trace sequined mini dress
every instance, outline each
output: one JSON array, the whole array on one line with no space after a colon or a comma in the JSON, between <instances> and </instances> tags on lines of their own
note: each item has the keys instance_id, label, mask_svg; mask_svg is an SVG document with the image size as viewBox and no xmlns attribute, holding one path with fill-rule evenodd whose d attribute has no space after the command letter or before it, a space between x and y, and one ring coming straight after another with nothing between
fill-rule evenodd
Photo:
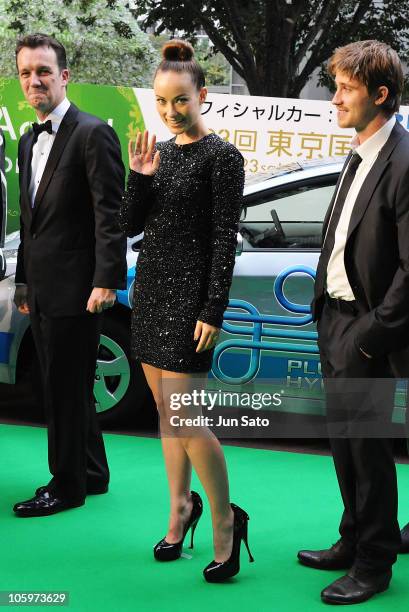
<instances>
[{"instance_id":1,"label":"sequined mini dress","mask_svg":"<svg viewBox=\"0 0 409 612\"><path fill-rule=\"evenodd\" d=\"M244 180L243 159L237 148L212 133L197 141L183 145L177 145L174 139L155 145L160 152L160 169L151 177L130 170L120 213L120 224L128 238L145 232L138 259L134 288L131 327L131 342L132 356L143 362L168 371L192 373L210 371L213 349L197 353L194 332L197 320L221 327L224 311L227 305L235 258L235 252Z\"/></svg>"}]
</instances>

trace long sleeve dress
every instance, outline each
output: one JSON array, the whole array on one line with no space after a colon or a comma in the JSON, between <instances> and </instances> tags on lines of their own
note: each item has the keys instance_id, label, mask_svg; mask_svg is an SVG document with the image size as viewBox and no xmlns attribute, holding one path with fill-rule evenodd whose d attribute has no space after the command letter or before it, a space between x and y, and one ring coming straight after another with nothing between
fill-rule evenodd
<instances>
[{"instance_id":1,"label":"long sleeve dress","mask_svg":"<svg viewBox=\"0 0 409 612\"><path fill-rule=\"evenodd\" d=\"M138 260L134 290L131 327L132 339L132 355L143 362L168 371L193 373L210 371L213 350L195 353L197 344L193 337L197 320L221 327L224 311L227 305L235 258L235 252L244 180L243 157L235 147L212 133L197 141L183 145L177 145L174 139L155 145L160 152L160 165L155 175L149 176L130 171L120 214L120 225L127 236L132 237L144 231L144 237Z\"/></svg>"}]
</instances>

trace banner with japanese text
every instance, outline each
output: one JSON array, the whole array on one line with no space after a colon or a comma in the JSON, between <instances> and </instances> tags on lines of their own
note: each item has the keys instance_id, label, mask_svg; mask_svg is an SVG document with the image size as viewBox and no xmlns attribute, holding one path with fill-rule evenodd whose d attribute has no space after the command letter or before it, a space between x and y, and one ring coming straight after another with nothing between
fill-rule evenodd
<instances>
[{"instance_id":1,"label":"banner with japanese text","mask_svg":"<svg viewBox=\"0 0 409 612\"><path fill-rule=\"evenodd\" d=\"M322 101L219 94L210 93L202 108L202 114L207 126L222 138L231 142L243 153L247 173L266 172L278 165L331 157L340 160L347 154L354 131L337 127L336 111L329 101ZM158 140L167 140L172 136L157 114L153 89L132 88L69 83L68 98L82 110L96 115L111 125L116 131L120 140L124 162L127 167L127 143L139 130L148 129L157 136ZM33 110L24 99L18 80L12 79L0 79L0 127L5 135L6 151L5 171L8 187L8 212L7 233L18 230L18 177L17 148L18 140L36 118ZM409 107L403 106L396 118L409 130Z\"/></svg>"},{"instance_id":2,"label":"banner with japanese text","mask_svg":"<svg viewBox=\"0 0 409 612\"><path fill-rule=\"evenodd\" d=\"M279 165L305 160L320 159L332 157L339 160L347 155L354 133L353 129L338 128L335 108L329 101L218 94L210 93L202 108L202 114L208 127L222 138L231 142L240 150L245 159L246 171L252 173L269 170ZM136 89L136 94L147 127L156 133L159 140L167 139L169 133L166 127L157 116L153 91L149 89ZM409 106L402 106L397 118L405 128L409 130Z\"/></svg>"}]
</instances>

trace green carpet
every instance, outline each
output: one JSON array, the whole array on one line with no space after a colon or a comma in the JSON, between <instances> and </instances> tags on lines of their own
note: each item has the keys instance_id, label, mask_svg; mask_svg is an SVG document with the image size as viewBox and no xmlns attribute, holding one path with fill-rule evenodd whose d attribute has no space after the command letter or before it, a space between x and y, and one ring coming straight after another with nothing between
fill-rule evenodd
<instances>
[{"instance_id":1,"label":"green carpet","mask_svg":"<svg viewBox=\"0 0 409 612\"><path fill-rule=\"evenodd\" d=\"M212 559L210 518L207 505L196 532L193 559L184 558L169 564L155 563L151 548L165 534L167 522L167 490L159 440L109 434L105 436L111 469L112 481L109 495L88 497L86 506L46 518L17 519L11 511L14 502L30 497L36 487L48 481L45 429L2 425L0 429L1 467L0 525L1 539L0 566L0 591L70 591L69 609L76 612L113 611L239 611L310 612L327 609L320 601L320 590L343 572L319 572L300 566L295 559L298 548L323 548L336 540L341 507L332 461L328 457L232 447L225 447L231 482L232 500L245 508L250 515L249 538L255 562L249 565L246 550L242 547L242 572L228 584L208 585L202 578L202 570ZM362 605L368 611L384 610L407 611L409 602L409 555L400 557L394 568L394 579L388 592ZM409 521L409 465L398 465L401 522ZM196 479L192 487L203 492Z\"/></svg>"}]
</instances>

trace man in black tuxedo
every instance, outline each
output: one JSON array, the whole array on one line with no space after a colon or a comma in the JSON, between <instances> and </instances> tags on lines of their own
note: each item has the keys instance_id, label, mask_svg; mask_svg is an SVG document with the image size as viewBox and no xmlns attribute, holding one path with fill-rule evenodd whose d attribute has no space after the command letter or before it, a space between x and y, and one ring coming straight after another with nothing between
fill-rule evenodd
<instances>
[{"instance_id":1,"label":"man in black tuxedo","mask_svg":"<svg viewBox=\"0 0 409 612\"><path fill-rule=\"evenodd\" d=\"M391 435L391 424L396 377L409 377L409 134L396 121L394 113L398 110L403 84L402 66L398 56L388 45L374 41L360 41L336 50L329 63L329 73L335 77L336 92L332 102L336 106L339 127L355 128L356 135L336 188L323 226L323 246L318 266L312 307L318 330L318 340L327 396L327 419L334 462L344 506L340 527L341 539L329 549L318 551L301 550L297 555L302 564L318 569L349 569L348 573L328 586L320 595L325 603L350 604L361 602L388 588L392 573L391 568L402 544L397 518L397 487Z\"/></svg>"},{"instance_id":2,"label":"man in black tuxedo","mask_svg":"<svg viewBox=\"0 0 409 612\"><path fill-rule=\"evenodd\" d=\"M41 366L48 428L49 464L52 480L37 490L33 498L14 506L15 515L22 517L44 516L84 504L86 495L107 492L109 473L103 440L97 421L93 396L93 386L101 323L102 311L115 303L115 290L126 286L126 242L116 222L124 185L124 170L118 138L112 128L98 118L82 112L67 100L66 91L69 75L64 47L56 40L46 35L35 34L21 38L16 47L16 60L20 82L26 99L35 110L39 121L20 139L18 158L20 173L21 240L17 261L15 302L20 311L30 315L31 327Z\"/></svg>"}]
</instances>

